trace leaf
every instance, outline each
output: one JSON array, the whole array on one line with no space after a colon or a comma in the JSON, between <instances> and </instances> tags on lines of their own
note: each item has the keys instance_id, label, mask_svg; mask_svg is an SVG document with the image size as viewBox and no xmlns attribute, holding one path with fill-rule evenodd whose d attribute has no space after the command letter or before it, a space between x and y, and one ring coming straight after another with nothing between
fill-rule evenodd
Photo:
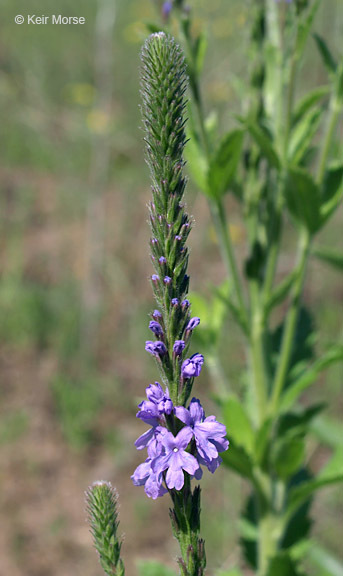
<instances>
[{"instance_id":1,"label":"leaf","mask_svg":"<svg viewBox=\"0 0 343 576\"><path fill-rule=\"evenodd\" d=\"M324 39L318 34L314 32L313 37L321 56L324 64L329 74L335 74L337 67L337 63L334 58Z\"/></svg>"},{"instance_id":2,"label":"leaf","mask_svg":"<svg viewBox=\"0 0 343 576\"><path fill-rule=\"evenodd\" d=\"M322 219L321 226L325 223L336 210L342 201L343 197L343 166L341 165L330 167L326 172L323 187L322 203L320 207L321 221Z\"/></svg>"},{"instance_id":3,"label":"leaf","mask_svg":"<svg viewBox=\"0 0 343 576\"><path fill-rule=\"evenodd\" d=\"M313 90L302 98L296 106L293 115L292 121L293 125L297 123L312 107L319 103L319 101L326 96L330 94L331 87L327 85L319 87Z\"/></svg>"},{"instance_id":4,"label":"leaf","mask_svg":"<svg viewBox=\"0 0 343 576\"><path fill-rule=\"evenodd\" d=\"M275 288L270 297L267 303L267 308L270 312L274 307L279 305L288 295L292 287L293 283L297 276L297 270L294 270L286 276L279 285Z\"/></svg>"},{"instance_id":5,"label":"leaf","mask_svg":"<svg viewBox=\"0 0 343 576\"><path fill-rule=\"evenodd\" d=\"M274 442L272 453L271 460L274 469L279 477L286 479L292 475L298 470L299 470L305 457L305 447L304 442L301 438L287 437Z\"/></svg>"},{"instance_id":6,"label":"leaf","mask_svg":"<svg viewBox=\"0 0 343 576\"><path fill-rule=\"evenodd\" d=\"M230 468L243 477L253 480L252 467L252 463L248 455L243 448L235 445L231 440L229 450L221 454L223 461L224 465Z\"/></svg>"},{"instance_id":7,"label":"leaf","mask_svg":"<svg viewBox=\"0 0 343 576\"><path fill-rule=\"evenodd\" d=\"M343 482L343 450L339 449L317 477L317 478L304 483L290 491L289 503L287 512L287 516L291 515L310 497L318 490L329 485Z\"/></svg>"},{"instance_id":8,"label":"leaf","mask_svg":"<svg viewBox=\"0 0 343 576\"><path fill-rule=\"evenodd\" d=\"M343 270L343 252L334 249L318 246L312 249L312 254L317 258L339 270Z\"/></svg>"},{"instance_id":9,"label":"leaf","mask_svg":"<svg viewBox=\"0 0 343 576\"><path fill-rule=\"evenodd\" d=\"M302 374L294 381L289 384L281 397L280 406L281 411L288 410L295 402L299 395L315 381L318 379L320 373L331 365L343 360L343 345L337 345L330 349L317 360Z\"/></svg>"},{"instance_id":10,"label":"leaf","mask_svg":"<svg viewBox=\"0 0 343 576\"><path fill-rule=\"evenodd\" d=\"M273 423L272 419L267 419L262 425L256 434L254 451L255 455L255 459L258 465L263 468L267 466L268 460L269 445L270 433L272 429Z\"/></svg>"},{"instance_id":11,"label":"leaf","mask_svg":"<svg viewBox=\"0 0 343 576\"><path fill-rule=\"evenodd\" d=\"M317 542L311 542L307 555L309 559L315 566L321 570L320 575L323 576L342 576L343 572L343 565L341 561L324 548Z\"/></svg>"},{"instance_id":12,"label":"leaf","mask_svg":"<svg viewBox=\"0 0 343 576\"><path fill-rule=\"evenodd\" d=\"M230 184L234 180L236 172L241 156L244 132L237 129L227 134L224 138L215 152L210 162L208 176L208 195L212 198L219 198L228 191Z\"/></svg>"},{"instance_id":13,"label":"leaf","mask_svg":"<svg viewBox=\"0 0 343 576\"><path fill-rule=\"evenodd\" d=\"M306 44L308 37L312 27L315 16L319 7L321 3L321 0L316 0L312 5L305 19L299 22L299 27L298 31L296 47L295 51L295 55L298 60L302 57Z\"/></svg>"},{"instance_id":14,"label":"leaf","mask_svg":"<svg viewBox=\"0 0 343 576\"><path fill-rule=\"evenodd\" d=\"M305 227L312 233L316 232L320 224L320 198L319 189L309 173L300 168L295 167L288 170L286 190L286 201L289 211L297 222Z\"/></svg>"},{"instance_id":15,"label":"leaf","mask_svg":"<svg viewBox=\"0 0 343 576\"><path fill-rule=\"evenodd\" d=\"M254 432L252 426L241 401L236 397L232 395L222 403L222 411L224 422L227 428L229 439L232 438L236 446L241 447L249 454L253 453L254 441Z\"/></svg>"},{"instance_id":16,"label":"leaf","mask_svg":"<svg viewBox=\"0 0 343 576\"><path fill-rule=\"evenodd\" d=\"M311 423L327 406L325 403L316 403L305 409L301 409L283 414L279 418L277 426L277 437L283 438L286 434L290 432L293 434L304 434Z\"/></svg>"},{"instance_id":17,"label":"leaf","mask_svg":"<svg viewBox=\"0 0 343 576\"><path fill-rule=\"evenodd\" d=\"M207 50L208 42L207 34L203 30L196 39L194 43L194 54L195 70L198 77L201 75Z\"/></svg>"},{"instance_id":18,"label":"leaf","mask_svg":"<svg viewBox=\"0 0 343 576\"><path fill-rule=\"evenodd\" d=\"M207 160L197 136L194 132L189 131L189 139L185 147L185 156L190 174L196 184L202 192L207 193Z\"/></svg>"},{"instance_id":19,"label":"leaf","mask_svg":"<svg viewBox=\"0 0 343 576\"><path fill-rule=\"evenodd\" d=\"M322 416L311 423L310 431L317 436L317 437L321 442L330 446L335 449L341 447L339 448L343 448L343 423L336 421L329 417Z\"/></svg>"},{"instance_id":20,"label":"leaf","mask_svg":"<svg viewBox=\"0 0 343 576\"><path fill-rule=\"evenodd\" d=\"M171 569L165 566L157 561L147 561L143 560L138 562L138 570L139 576L176 576L176 573Z\"/></svg>"},{"instance_id":21,"label":"leaf","mask_svg":"<svg viewBox=\"0 0 343 576\"><path fill-rule=\"evenodd\" d=\"M314 136L316 134L323 112L323 108L316 107L316 108L309 110L307 114L300 120L292 131L288 151L288 159L291 164L298 165L301 163L310 146Z\"/></svg>"},{"instance_id":22,"label":"leaf","mask_svg":"<svg viewBox=\"0 0 343 576\"><path fill-rule=\"evenodd\" d=\"M271 165L276 168L280 170L281 163L277 153L274 148L273 143L269 135L266 130L262 129L258 124L252 123L248 123L247 128L250 134L255 141L258 145L263 156L265 156Z\"/></svg>"},{"instance_id":23,"label":"leaf","mask_svg":"<svg viewBox=\"0 0 343 576\"><path fill-rule=\"evenodd\" d=\"M271 559L267 572L267 576L303 576L302 572L299 572L295 562L291 558L286 552L280 552Z\"/></svg>"}]
</instances>

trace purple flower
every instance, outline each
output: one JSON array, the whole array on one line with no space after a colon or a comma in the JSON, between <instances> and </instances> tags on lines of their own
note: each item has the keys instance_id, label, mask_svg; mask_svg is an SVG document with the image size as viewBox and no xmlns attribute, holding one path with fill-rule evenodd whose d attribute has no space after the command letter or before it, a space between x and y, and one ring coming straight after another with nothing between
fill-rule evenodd
<instances>
[{"instance_id":1,"label":"purple flower","mask_svg":"<svg viewBox=\"0 0 343 576\"><path fill-rule=\"evenodd\" d=\"M164 392L161 386L157 381L155 384L151 384L146 389L147 400L140 403L139 406L139 412L135 415L145 422L153 426L157 426L161 415L166 414L168 415L172 413L173 409L173 403L169 396L169 392L168 389Z\"/></svg>"},{"instance_id":2,"label":"purple flower","mask_svg":"<svg viewBox=\"0 0 343 576\"><path fill-rule=\"evenodd\" d=\"M200 467L195 457L188 453L186 449L193 435L192 429L188 427L184 427L175 438L172 433L167 431L161 438L161 443L165 451L165 455L162 454L153 460L151 465L153 472L157 475L166 470L166 483L169 489L173 489L180 490L184 484L184 471L193 476Z\"/></svg>"},{"instance_id":3,"label":"purple flower","mask_svg":"<svg viewBox=\"0 0 343 576\"><path fill-rule=\"evenodd\" d=\"M175 238L175 240L180 241L182 240L182 236L180 235L176 235Z\"/></svg>"},{"instance_id":4,"label":"purple flower","mask_svg":"<svg viewBox=\"0 0 343 576\"><path fill-rule=\"evenodd\" d=\"M162 473L155 473L152 469L151 463L160 455L162 448L161 443L147 450L149 456L146 461L138 466L131 477L134 485L140 486L144 485L146 494L153 499L163 496L168 490L162 485L163 477Z\"/></svg>"},{"instance_id":5,"label":"purple flower","mask_svg":"<svg viewBox=\"0 0 343 576\"><path fill-rule=\"evenodd\" d=\"M150 321L149 325L149 329L158 337L162 337L164 333L163 334L163 330L160 324L156 321Z\"/></svg>"},{"instance_id":6,"label":"purple flower","mask_svg":"<svg viewBox=\"0 0 343 576\"><path fill-rule=\"evenodd\" d=\"M218 453L228 450L229 443L226 437L226 426L216 421L215 416L210 416L206 418L204 411L199 400L193 398L191 402L188 410L181 406L175 408L175 416L193 430L195 440L197 449L197 458L200 465L205 465L213 474L222 461ZM197 479L199 479L201 473L197 472Z\"/></svg>"},{"instance_id":7,"label":"purple flower","mask_svg":"<svg viewBox=\"0 0 343 576\"><path fill-rule=\"evenodd\" d=\"M162 319L162 315L160 311L158 310L154 310L153 314L152 315L153 319L157 321L158 319Z\"/></svg>"},{"instance_id":8,"label":"purple flower","mask_svg":"<svg viewBox=\"0 0 343 576\"><path fill-rule=\"evenodd\" d=\"M185 360L182 365L181 370L182 377L187 379L199 376L201 371L202 366L204 361L204 358L202 354L196 353L190 358Z\"/></svg>"},{"instance_id":9,"label":"purple flower","mask_svg":"<svg viewBox=\"0 0 343 576\"><path fill-rule=\"evenodd\" d=\"M172 281L171 277L167 276L165 276L163 282L165 283L163 284L170 285Z\"/></svg>"},{"instance_id":10,"label":"purple flower","mask_svg":"<svg viewBox=\"0 0 343 576\"><path fill-rule=\"evenodd\" d=\"M152 238L151 241L152 244L154 245L158 244L158 242L157 238Z\"/></svg>"},{"instance_id":11,"label":"purple flower","mask_svg":"<svg viewBox=\"0 0 343 576\"><path fill-rule=\"evenodd\" d=\"M191 331L200 324L200 318L197 317L193 317L188 323L186 329L186 331Z\"/></svg>"},{"instance_id":12,"label":"purple flower","mask_svg":"<svg viewBox=\"0 0 343 576\"><path fill-rule=\"evenodd\" d=\"M154 282L154 283L159 281L159 276L157 274L153 274L151 277L152 282Z\"/></svg>"},{"instance_id":13,"label":"purple flower","mask_svg":"<svg viewBox=\"0 0 343 576\"><path fill-rule=\"evenodd\" d=\"M185 342L182 340L176 340L173 347L173 351L175 355L176 356L180 356L182 353L185 347Z\"/></svg>"},{"instance_id":14,"label":"purple flower","mask_svg":"<svg viewBox=\"0 0 343 576\"><path fill-rule=\"evenodd\" d=\"M190 307L190 303L188 299L186 299L182 301L181 305L183 309L188 309Z\"/></svg>"},{"instance_id":15,"label":"purple flower","mask_svg":"<svg viewBox=\"0 0 343 576\"><path fill-rule=\"evenodd\" d=\"M161 357L168 353L165 345L162 341L155 341L157 342L150 341L146 341L145 346L145 350L151 354L155 356Z\"/></svg>"},{"instance_id":16,"label":"purple flower","mask_svg":"<svg viewBox=\"0 0 343 576\"><path fill-rule=\"evenodd\" d=\"M179 302L178 298L173 298L171 301L172 306L174 307L178 306Z\"/></svg>"},{"instance_id":17,"label":"purple flower","mask_svg":"<svg viewBox=\"0 0 343 576\"><path fill-rule=\"evenodd\" d=\"M159 263L162 265L166 264L167 261L165 257L163 256L159 258Z\"/></svg>"},{"instance_id":18,"label":"purple flower","mask_svg":"<svg viewBox=\"0 0 343 576\"><path fill-rule=\"evenodd\" d=\"M172 10L172 1L165 1L162 7L162 14L163 18L167 20Z\"/></svg>"}]
</instances>

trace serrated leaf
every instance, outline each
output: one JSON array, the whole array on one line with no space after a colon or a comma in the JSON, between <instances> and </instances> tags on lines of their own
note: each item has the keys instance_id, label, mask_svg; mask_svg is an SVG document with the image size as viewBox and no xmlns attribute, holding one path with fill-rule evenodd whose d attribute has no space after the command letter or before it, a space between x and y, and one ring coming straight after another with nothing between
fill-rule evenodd
<instances>
[{"instance_id":1,"label":"serrated leaf","mask_svg":"<svg viewBox=\"0 0 343 576\"><path fill-rule=\"evenodd\" d=\"M165 566L157 561L142 561L144 560L138 562L138 570L139 576L176 576L176 573L171 569Z\"/></svg>"},{"instance_id":2,"label":"serrated leaf","mask_svg":"<svg viewBox=\"0 0 343 576\"><path fill-rule=\"evenodd\" d=\"M286 201L288 209L296 221L307 228L310 233L316 232L320 224L320 196L319 189L309 173L302 169L294 167L288 170L286 190Z\"/></svg>"},{"instance_id":3,"label":"serrated leaf","mask_svg":"<svg viewBox=\"0 0 343 576\"><path fill-rule=\"evenodd\" d=\"M288 159L291 164L298 165L301 163L311 144L314 136L317 132L323 111L323 108L316 107L316 108L309 110L305 116L296 125L291 134L288 152Z\"/></svg>"},{"instance_id":4,"label":"serrated leaf","mask_svg":"<svg viewBox=\"0 0 343 576\"><path fill-rule=\"evenodd\" d=\"M278 155L274 147L273 143L269 134L257 124L253 123L248 123L247 126L248 131L259 147L262 155L267 158L267 159L272 166L278 169L282 166Z\"/></svg>"},{"instance_id":5,"label":"serrated leaf","mask_svg":"<svg viewBox=\"0 0 343 576\"><path fill-rule=\"evenodd\" d=\"M296 106L293 115L292 121L293 125L297 123L312 107L319 103L325 96L329 95L331 90L330 86L326 85L320 87L313 90L308 94L303 97Z\"/></svg>"},{"instance_id":6,"label":"serrated leaf","mask_svg":"<svg viewBox=\"0 0 343 576\"><path fill-rule=\"evenodd\" d=\"M343 252L333 249L320 246L316 246L318 247L313 248L312 253L315 257L328 264L339 270L343 270Z\"/></svg>"},{"instance_id":7,"label":"serrated leaf","mask_svg":"<svg viewBox=\"0 0 343 576\"><path fill-rule=\"evenodd\" d=\"M325 369L334 364L343 360L343 346L338 345L330 349L317 360L309 367L294 381L289 384L281 397L280 406L281 411L288 410L295 402L301 393L305 390L314 382L318 379L320 373Z\"/></svg>"},{"instance_id":8,"label":"serrated leaf","mask_svg":"<svg viewBox=\"0 0 343 576\"><path fill-rule=\"evenodd\" d=\"M254 441L254 432L250 421L244 409L242 402L236 397L232 395L222 403L222 411L224 422L227 428L229 439L232 438L236 446L241 447L249 454L253 453Z\"/></svg>"},{"instance_id":9,"label":"serrated leaf","mask_svg":"<svg viewBox=\"0 0 343 576\"><path fill-rule=\"evenodd\" d=\"M212 198L218 199L227 192L231 183L234 180L237 168L240 160L244 134L242 130L234 130L226 135L215 152L210 162L208 177L208 195Z\"/></svg>"},{"instance_id":10,"label":"serrated leaf","mask_svg":"<svg viewBox=\"0 0 343 576\"><path fill-rule=\"evenodd\" d=\"M324 64L327 70L330 74L334 74L337 68L337 63L334 58L324 39L318 34L314 32L313 36L321 56Z\"/></svg>"}]
</instances>

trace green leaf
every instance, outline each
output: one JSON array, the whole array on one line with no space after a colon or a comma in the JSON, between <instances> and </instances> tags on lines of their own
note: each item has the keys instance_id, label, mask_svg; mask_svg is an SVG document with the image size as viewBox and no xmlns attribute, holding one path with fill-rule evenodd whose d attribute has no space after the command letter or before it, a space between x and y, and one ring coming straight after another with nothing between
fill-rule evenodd
<instances>
[{"instance_id":1,"label":"green leaf","mask_svg":"<svg viewBox=\"0 0 343 576\"><path fill-rule=\"evenodd\" d=\"M302 98L297 105L293 114L292 123L295 124L301 120L306 113L314 106L320 102L324 97L330 94L331 87L327 85L319 87L313 90Z\"/></svg>"},{"instance_id":2,"label":"green leaf","mask_svg":"<svg viewBox=\"0 0 343 576\"><path fill-rule=\"evenodd\" d=\"M335 449L338 448L343 448L343 424L327 416L321 416L311 423L310 430L321 442Z\"/></svg>"},{"instance_id":3,"label":"green leaf","mask_svg":"<svg viewBox=\"0 0 343 576\"><path fill-rule=\"evenodd\" d=\"M215 152L210 162L208 177L208 195L212 198L219 198L228 191L229 188L235 177L237 168L240 160L243 141L244 132L237 129L227 134L224 138Z\"/></svg>"},{"instance_id":4,"label":"green leaf","mask_svg":"<svg viewBox=\"0 0 343 576\"><path fill-rule=\"evenodd\" d=\"M232 395L232 396L225 400L222 405L222 411L224 422L227 428L229 439L233 439L235 446L241 447L249 454L253 453L254 441L254 432L252 426L241 401L236 397Z\"/></svg>"},{"instance_id":5,"label":"green leaf","mask_svg":"<svg viewBox=\"0 0 343 576\"><path fill-rule=\"evenodd\" d=\"M305 482L290 491L289 503L287 512L287 516L291 515L310 497L318 490L329 485L343 482L343 450L339 449L317 477L316 479Z\"/></svg>"},{"instance_id":6,"label":"green leaf","mask_svg":"<svg viewBox=\"0 0 343 576\"><path fill-rule=\"evenodd\" d=\"M185 156L190 174L192 178L201 191L207 193L207 161L201 145L199 140L196 134L192 131L188 130L189 139L185 147Z\"/></svg>"},{"instance_id":7,"label":"green leaf","mask_svg":"<svg viewBox=\"0 0 343 576\"><path fill-rule=\"evenodd\" d=\"M320 569L320 576L342 576L343 572L343 563L337 558L331 554L332 553L320 546L319 542L312 542L311 540L311 544L308 551L307 555L311 563Z\"/></svg>"},{"instance_id":8,"label":"green leaf","mask_svg":"<svg viewBox=\"0 0 343 576\"><path fill-rule=\"evenodd\" d=\"M304 409L301 408L281 415L279 418L277 426L277 435L282 439L287 433L298 434L304 434L310 424L327 406L327 404L320 402L322 403L316 403Z\"/></svg>"},{"instance_id":9,"label":"green leaf","mask_svg":"<svg viewBox=\"0 0 343 576\"><path fill-rule=\"evenodd\" d=\"M267 572L267 576L301 576L302 573L299 572L297 567L295 563L291 558L286 552L281 552L271 559Z\"/></svg>"},{"instance_id":10,"label":"green leaf","mask_svg":"<svg viewBox=\"0 0 343 576\"><path fill-rule=\"evenodd\" d=\"M231 440L229 449L225 452L221 454L223 461L224 465L232 469L241 476L252 480L253 476L252 469L252 463L248 455L243 448L235 445Z\"/></svg>"},{"instance_id":11,"label":"green leaf","mask_svg":"<svg viewBox=\"0 0 343 576\"><path fill-rule=\"evenodd\" d=\"M305 19L299 22L299 27L298 31L296 47L295 52L295 57L299 60L303 55L307 40L313 24L314 19L316 15L318 9L321 3L321 0L316 0L312 5Z\"/></svg>"},{"instance_id":12,"label":"green leaf","mask_svg":"<svg viewBox=\"0 0 343 576\"><path fill-rule=\"evenodd\" d=\"M305 457L305 447L304 442L301 438L288 437L278 440L274 443L271 457L271 461L275 471L276 471L277 475L284 479L288 478L298 470L299 470Z\"/></svg>"},{"instance_id":13,"label":"green leaf","mask_svg":"<svg viewBox=\"0 0 343 576\"><path fill-rule=\"evenodd\" d=\"M337 63L334 58L324 39L316 33L314 33L313 36L321 56L324 64L329 74L335 74L337 67Z\"/></svg>"},{"instance_id":14,"label":"green leaf","mask_svg":"<svg viewBox=\"0 0 343 576\"><path fill-rule=\"evenodd\" d=\"M334 364L343 360L343 345L338 345L331 348L317 360L302 374L294 381L290 383L281 397L280 406L281 411L286 411L293 405L300 394L309 387L312 383L318 379L320 373L325 369Z\"/></svg>"},{"instance_id":15,"label":"green leaf","mask_svg":"<svg viewBox=\"0 0 343 576\"><path fill-rule=\"evenodd\" d=\"M157 561L138 561L138 570L139 576L176 576L176 573L171 569L165 566Z\"/></svg>"},{"instance_id":16,"label":"green leaf","mask_svg":"<svg viewBox=\"0 0 343 576\"><path fill-rule=\"evenodd\" d=\"M300 164L308 151L314 136L316 134L323 112L323 108L317 107L313 109L310 109L304 117L296 125L291 134L288 152L288 159L291 164L296 165Z\"/></svg>"},{"instance_id":17,"label":"green leaf","mask_svg":"<svg viewBox=\"0 0 343 576\"><path fill-rule=\"evenodd\" d=\"M297 222L306 227L310 233L316 232L320 224L320 198L319 189L309 173L302 169L294 167L288 170L286 190L286 201L289 211Z\"/></svg>"},{"instance_id":18,"label":"green leaf","mask_svg":"<svg viewBox=\"0 0 343 576\"><path fill-rule=\"evenodd\" d=\"M256 435L255 442L255 446L254 450L256 462L263 468L267 465L268 460L269 444L270 434L272 429L273 423L272 419L267 419L262 425L258 431Z\"/></svg>"},{"instance_id":19,"label":"green leaf","mask_svg":"<svg viewBox=\"0 0 343 576\"><path fill-rule=\"evenodd\" d=\"M194 43L194 54L195 70L198 77L201 75L207 50L208 42L207 34L203 30L196 39Z\"/></svg>"},{"instance_id":20,"label":"green leaf","mask_svg":"<svg viewBox=\"0 0 343 576\"><path fill-rule=\"evenodd\" d=\"M322 201L320 209L321 219L322 220L321 225L325 223L336 210L342 202L343 196L343 165L337 165L329 168L326 172L323 187Z\"/></svg>"},{"instance_id":21,"label":"green leaf","mask_svg":"<svg viewBox=\"0 0 343 576\"><path fill-rule=\"evenodd\" d=\"M267 158L270 164L277 169L280 169L281 163L278 154L274 148L272 140L269 134L257 124L253 123L248 123L247 126L248 131L259 147L262 155Z\"/></svg>"},{"instance_id":22,"label":"green leaf","mask_svg":"<svg viewBox=\"0 0 343 576\"><path fill-rule=\"evenodd\" d=\"M343 270L343 252L333 249L321 246L318 246L312 249L312 254L317 258L339 270Z\"/></svg>"},{"instance_id":23,"label":"green leaf","mask_svg":"<svg viewBox=\"0 0 343 576\"><path fill-rule=\"evenodd\" d=\"M297 270L294 270L286 276L279 285L275 288L270 297L267 303L267 308L270 312L274 307L279 305L288 295L292 287L293 283L297 276Z\"/></svg>"}]
</instances>

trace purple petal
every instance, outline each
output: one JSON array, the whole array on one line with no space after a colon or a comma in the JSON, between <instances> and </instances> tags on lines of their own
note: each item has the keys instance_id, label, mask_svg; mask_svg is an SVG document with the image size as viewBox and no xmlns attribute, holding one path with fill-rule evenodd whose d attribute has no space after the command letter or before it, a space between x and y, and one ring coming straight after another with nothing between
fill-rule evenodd
<instances>
[{"instance_id":1,"label":"purple petal","mask_svg":"<svg viewBox=\"0 0 343 576\"><path fill-rule=\"evenodd\" d=\"M174 410L175 415L177 418L188 426L192 426L193 425L193 421L190 414L189 410L188 410L182 406L176 406Z\"/></svg>"},{"instance_id":2,"label":"purple petal","mask_svg":"<svg viewBox=\"0 0 343 576\"><path fill-rule=\"evenodd\" d=\"M135 441L135 445L138 450L143 450L141 449L146 448L154 437L154 428L151 428L143 434Z\"/></svg>"},{"instance_id":3,"label":"purple petal","mask_svg":"<svg viewBox=\"0 0 343 576\"><path fill-rule=\"evenodd\" d=\"M166 475L166 483L169 489L173 489L174 488L177 490L181 490L184 484L184 474L182 470L174 470L170 468L169 468Z\"/></svg>"},{"instance_id":4,"label":"purple petal","mask_svg":"<svg viewBox=\"0 0 343 576\"><path fill-rule=\"evenodd\" d=\"M195 398L193 398L189 406L189 411L194 423L198 423L203 422L205 415L205 413L201 404L199 400Z\"/></svg>"}]
</instances>

